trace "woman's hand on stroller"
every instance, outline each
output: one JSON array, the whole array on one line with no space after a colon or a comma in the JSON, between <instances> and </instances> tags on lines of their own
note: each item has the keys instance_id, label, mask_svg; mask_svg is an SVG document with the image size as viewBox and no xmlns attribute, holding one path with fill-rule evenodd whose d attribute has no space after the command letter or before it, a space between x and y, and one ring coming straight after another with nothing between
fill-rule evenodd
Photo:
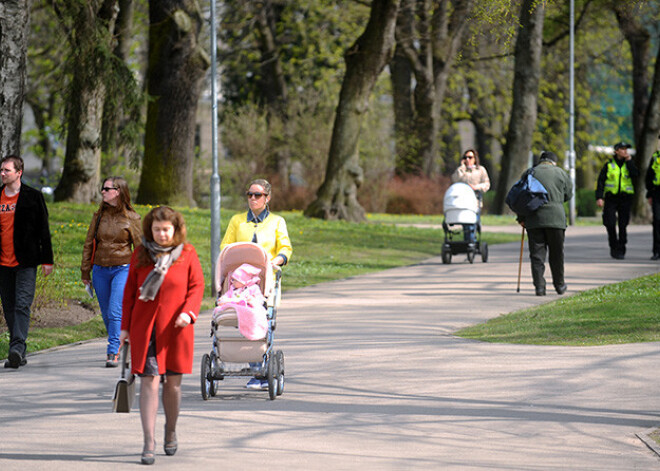
<instances>
[{"instance_id":1,"label":"woman's hand on stroller","mask_svg":"<svg viewBox=\"0 0 660 471\"><path fill-rule=\"evenodd\" d=\"M121 352L121 349L123 346L125 342L129 342L129 331L127 330L121 330L120 333L119 339L120 345L119 349Z\"/></svg>"},{"instance_id":2,"label":"woman's hand on stroller","mask_svg":"<svg viewBox=\"0 0 660 471\"><path fill-rule=\"evenodd\" d=\"M189 314L185 313L180 313L176 320L175 321L175 327L183 328L187 326L191 323L192 320Z\"/></svg>"}]
</instances>

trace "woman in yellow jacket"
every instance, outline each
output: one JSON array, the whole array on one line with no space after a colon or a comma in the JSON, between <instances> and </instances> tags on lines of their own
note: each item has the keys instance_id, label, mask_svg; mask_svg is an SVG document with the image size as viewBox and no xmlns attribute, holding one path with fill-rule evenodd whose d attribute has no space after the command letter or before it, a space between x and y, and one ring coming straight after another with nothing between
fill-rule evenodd
<instances>
[{"instance_id":1,"label":"woman in yellow jacket","mask_svg":"<svg viewBox=\"0 0 660 471\"><path fill-rule=\"evenodd\" d=\"M249 211L237 214L232 217L221 243L221 251L226 245L237 242L253 242L262 246L270 256L271 263L278 266L287 264L292 254L292 248L287 229L285 220L280 216L275 215L270 212L268 206L271 196L271 185L266 179L257 179L251 182L246 193ZM267 381L256 378L252 378L245 387L249 389L267 389Z\"/></svg>"}]
</instances>

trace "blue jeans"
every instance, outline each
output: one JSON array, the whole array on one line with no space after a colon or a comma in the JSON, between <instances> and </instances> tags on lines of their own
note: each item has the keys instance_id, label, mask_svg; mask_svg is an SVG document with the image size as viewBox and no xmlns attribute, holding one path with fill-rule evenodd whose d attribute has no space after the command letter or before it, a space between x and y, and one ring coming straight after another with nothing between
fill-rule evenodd
<instances>
[{"instance_id":1,"label":"blue jeans","mask_svg":"<svg viewBox=\"0 0 660 471\"><path fill-rule=\"evenodd\" d=\"M36 267L10 267L0 266L0 296L4 313L10 336L9 352L17 352L23 358L26 353L26 342L30 321L30 309L34 298L36 285Z\"/></svg>"},{"instance_id":2,"label":"blue jeans","mask_svg":"<svg viewBox=\"0 0 660 471\"><path fill-rule=\"evenodd\" d=\"M476 243L476 224L463 224L464 237L464 241L470 243Z\"/></svg>"},{"instance_id":3,"label":"blue jeans","mask_svg":"<svg viewBox=\"0 0 660 471\"><path fill-rule=\"evenodd\" d=\"M107 354L117 354L119 351L119 337L121 328L123 295L129 269L129 264L125 265L105 267L97 265L93 265L92 274L92 281L108 336Z\"/></svg>"}]
</instances>

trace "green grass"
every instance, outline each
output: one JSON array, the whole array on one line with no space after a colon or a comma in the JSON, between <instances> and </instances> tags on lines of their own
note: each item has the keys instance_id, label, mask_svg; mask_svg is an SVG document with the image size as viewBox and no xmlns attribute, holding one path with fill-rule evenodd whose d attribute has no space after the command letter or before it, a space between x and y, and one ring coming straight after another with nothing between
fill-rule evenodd
<instances>
[{"instance_id":1,"label":"green grass","mask_svg":"<svg viewBox=\"0 0 660 471\"><path fill-rule=\"evenodd\" d=\"M367 218L369 222L379 223L402 224L426 224L441 225L444 219L444 215L410 215L382 214L368 214ZM515 216L509 215L492 215L482 214L481 219L482 225L487 226L498 226L515 224Z\"/></svg>"},{"instance_id":2,"label":"green grass","mask_svg":"<svg viewBox=\"0 0 660 471\"><path fill-rule=\"evenodd\" d=\"M283 291L314 284L416 263L440 254L444 235L440 227L442 215L429 216L370 214L367 222L362 224L304 218L300 212L280 212L286 220L294 251L291 262L284 270ZM517 320L512 322L498 334L502 340L488 337L482 340L527 343L586 344L634 342L657 340L657 308L651 309L658 293L658 278L650 284L655 286L654 299L646 288L620 292L609 286L595 298L582 298L591 294L585 293L540 307L543 311L523 314L524 324L532 325L535 317L551 319L555 316L568 315L528 329L529 334L521 335ZM52 276L44 279L39 275L33 311L44 305L58 305L65 309L68 301L89 302L80 279L80 259L86 231L96 206L91 204L51 203L49 209L56 268ZM54 329L32 328L28 341L28 352L105 336L103 324L98 316L88 322L76 326ZM213 300L210 285L210 211L201 209L177 208L185 216L189 240L197 249L207 281L207 292L202 309L212 308ZM490 245L519 241L518 234L484 233L482 239ZM484 215L482 221L485 226L513 224L513 217ZM565 325L577 333L582 332L582 339L571 342L561 327ZM5 358L8 350L8 336L0 333L0 358ZM222 210L221 215L222 234L235 211ZM485 329L486 324L469 334L467 329L460 334L481 339L479 329ZM151 206L137 206L136 210L143 216L150 210ZM601 330L618 329L620 335L610 336ZM397 226L399 224L421 224L429 227Z\"/></svg>"},{"instance_id":3,"label":"green grass","mask_svg":"<svg viewBox=\"0 0 660 471\"><path fill-rule=\"evenodd\" d=\"M300 212L281 212L286 220L294 251L291 263L284 268L283 291L313 284L415 263L441 253L443 234L441 229L395 226L399 222L414 222L422 217L400 217L384 216L363 224L305 218ZM47 278L38 277L34 311L45 305L60 305L64 310L68 300L89 302L80 278L81 253L87 229L96 206L89 204L53 203L48 205L55 260L55 272ZM184 216L188 231L188 238L198 252L207 281L207 291L202 309L211 309L214 300L211 293L210 224L210 210L177 208ZM87 324L57 329L31 329L28 341L28 352L102 336L106 333L98 316ZM483 233L483 241L493 244L518 240L516 235ZM8 350L8 335L2 334L0 338L0 358L5 358ZM222 210L221 215L222 234L234 212ZM136 211L143 216L150 210L151 206L136 206Z\"/></svg>"},{"instance_id":4,"label":"green grass","mask_svg":"<svg viewBox=\"0 0 660 471\"><path fill-rule=\"evenodd\" d=\"M28 352L38 351L62 345L65 345L106 336L106 330L100 315L98 315L88 321L75 326L67 327L47 328L33 329L30 333L28 339ZM9 334L6 332L0 335L0 358L6 358L8 352Z\"/></svg>"},{"instance_id":5,"label":"green grass","mask_svg":"<svg viewBox=\"0 0 660 471\"><path fill-rule=\"evenodd\" d=\"M660 273L602 287L587 291L550 303L500 316L484 323L460 330L455 334L461 337L490 342L547 345L599 345L641 342L660 341Z\"/></svg>"}]
</instances>

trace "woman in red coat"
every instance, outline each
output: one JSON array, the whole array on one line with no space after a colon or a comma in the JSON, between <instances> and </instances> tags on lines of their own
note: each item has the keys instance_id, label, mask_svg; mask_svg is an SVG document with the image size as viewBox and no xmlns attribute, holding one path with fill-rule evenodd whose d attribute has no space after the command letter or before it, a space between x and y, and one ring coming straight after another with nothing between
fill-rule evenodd
<instances>
[{"instance_id":1,"label":"woman in red coat","mask_svg":"<svg viewBox=\"0 0 660 471\"><path fill-rule=\"evenodd\" d=\"M204 290L204 279L200 263L194 247L186 242L186 229L182 215L168 207L157 207L148 213L143 220L143 245L132 255L123 301L122 329L120 336L121 346L126 341L130 342L132 372L141 376L140 393L140 407L144 444L141 460L144 465L154 463L155 437L155 425L158 407L158 393L161 374L164 378L162 398L166 419L164 445L166 455L172 455L177 451L176 424L179 413L182 373L192 373L194 340L194 330L192 326L200 309Z\"/></svg>"}]
</instances>

